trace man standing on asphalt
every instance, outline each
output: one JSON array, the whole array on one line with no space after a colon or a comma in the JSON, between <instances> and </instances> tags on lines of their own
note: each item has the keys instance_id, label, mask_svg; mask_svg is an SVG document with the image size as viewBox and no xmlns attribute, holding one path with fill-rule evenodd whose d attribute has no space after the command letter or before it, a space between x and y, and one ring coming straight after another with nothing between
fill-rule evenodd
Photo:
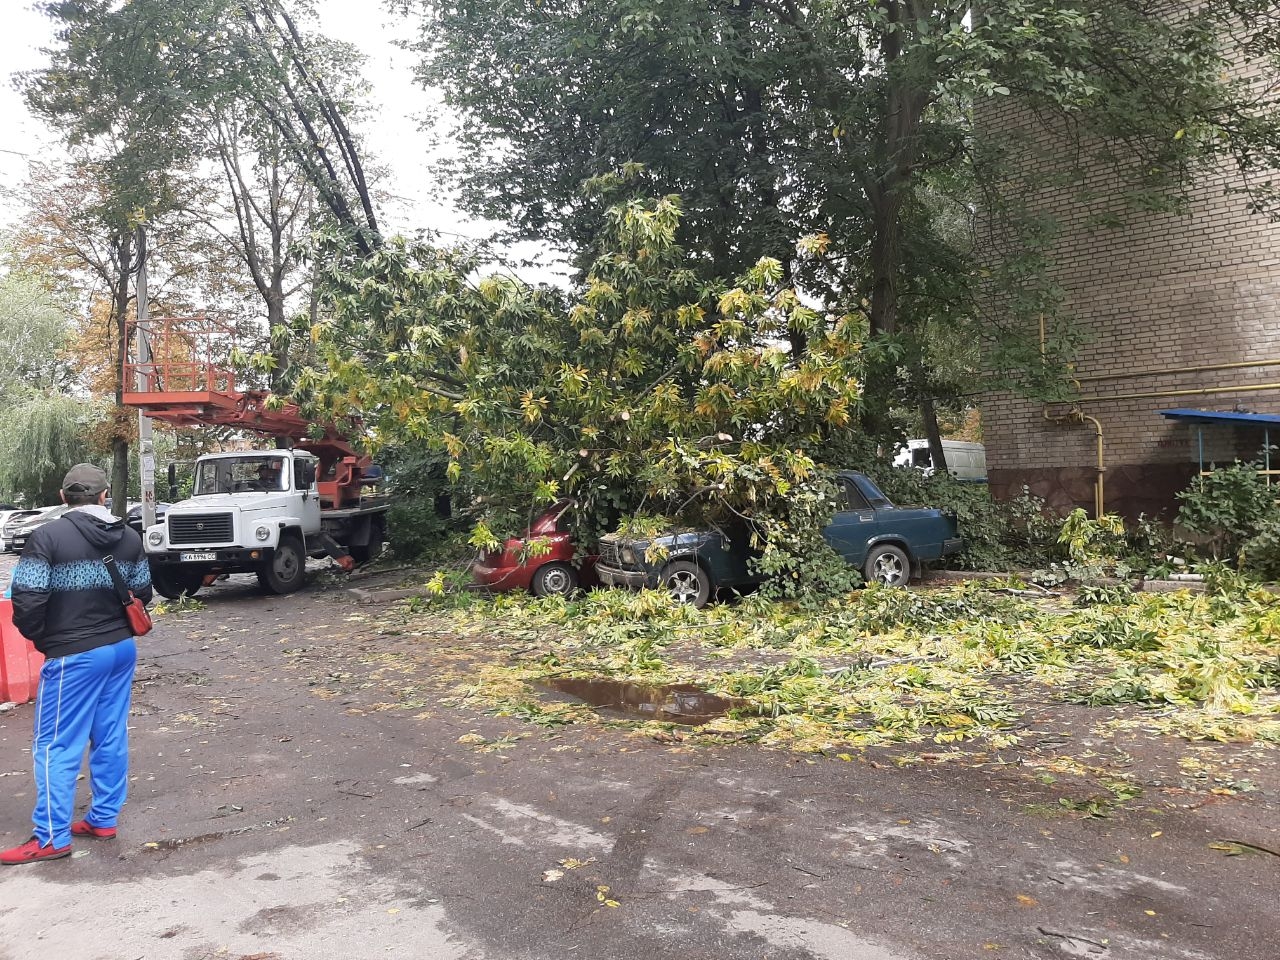
<instances>
[{"instance_id":1,"label":"man standing on asphalt","mask_svg":"<svg viewBox=\"0 0 1280 960\"><path fill-rule=\"evenodd\" d=\"M108 479L100 467L79 463L66 474L61 491L62 500L73 508L61 517L34 530L11 577L14 624L45 655L36 702L32 756L36 794L31 840L0 853L0 864L13 865L66 857L71 853L71 836L112 839L127 790L127 724L136 656L135 639L103 558L111 554L128 588L146 604L152 597L149 569L139 535L105 508ZM72 823L76 784L86 743L90 746L89 762L92 804L84 819Z\"/></svg>"}]
</instances>

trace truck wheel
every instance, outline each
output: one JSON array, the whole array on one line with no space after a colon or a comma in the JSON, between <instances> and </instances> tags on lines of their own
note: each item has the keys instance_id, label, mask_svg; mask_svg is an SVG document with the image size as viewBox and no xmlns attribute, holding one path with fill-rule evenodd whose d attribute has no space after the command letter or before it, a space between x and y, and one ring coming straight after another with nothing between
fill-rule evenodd
<instances>
[{"instance_id":1,"label":"truck wheel","mask_svg":"<svg viewBox=\"0 0 1280 960\"><path fill-rule=\"evenodd\" d=\"M194 597L203 584L203 574L160 566L151 569L152 584L155 591L167 599L176 600L184 596Z\"/></svg>"},{"instance_id":2,"label":"truck wheel","mask_svg":"<svg viewBox=\"0 0 1280 960\"><path fill-rule=\"evenodd\" d=\"M864 566L864 577L868 583L875 582L894 587L905 587L910 581L911 567L908 555L898 546L887 544L875 548L870 552Z\"/></svg>"},{"instance_id":3,"label":"truck wheel","mask_svg":"<svg viewBox=\"0 0 1280 960\"><path fill-rule=\"evenodd\" d=\"M680 604L691 604L697 608L702 608L709 602L713 587L710 576L698 564L688 561L675 561L668 564L662 569L659 582L660 589L666 590L673 601Z\"/></svg>"},{"instance_id":4,"label":"truck wheel","mask_svg":"<svg viewBox=\"0 0 1280 960\"><path fill-rule=\"evenodd\" d=\"M260 584L266 589L277 594L287 594L295 591L303 585L305 578L305 558L301 543L294 537L286 537L281 539L268 565L258 570L257 575Z\"/></svg>"},{"instance_id":5,"label":"truck wheel","mask_svg":"<svg viewBox=\"0 0 1280 960\"><path fill-rule=\"evenodd\" d=\"M369 538L366 545L352 545L349 550L351 556L356 563L364 563L374 559L381 554L384 543L384 524L381 517L376 517L370 520Z\"/></svg>"},{"instance_id":6,"label":"truck wheel","mask_svg":"<svg viewBox=\"0 0 1280 960\"><path fill-rule=\"evenodd\" d=\"M559 596L570 596L578 587L578 574L570 565L560 562L546 563L537 569L532 580L532 592L536 597Z\"/></svg>"}]
</instances>

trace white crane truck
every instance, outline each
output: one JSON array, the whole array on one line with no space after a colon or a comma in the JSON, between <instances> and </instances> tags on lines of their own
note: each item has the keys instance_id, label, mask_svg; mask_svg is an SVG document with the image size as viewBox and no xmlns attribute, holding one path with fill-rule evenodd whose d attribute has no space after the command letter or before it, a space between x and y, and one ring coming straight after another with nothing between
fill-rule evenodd
<instances>
[{"instance_id":1,"label":"white crane truck","mask_svg":"<svg viewBox=\"0 0 1280 960\"><path fill-rule=\"evenodd\" d=\"M318 429L293 405L272 400L266 391L236 389L234 373L207 360L193 360L192 328L205 320L160 319L162 334L150 361L125 363L125 402L154 418L180 426L220 426L285 439L288 443L268 450L235 450L199 456L195 464L192 497L171 505L163 518L142 533L156 591L169 598L193 594L225 573L253 572L265 589L278 594L290 593L304 584L306 557L332 556L345 571L377 555L385 539L389 496L366 492L381 482L382 472L352 446L333 424Z\"/></svg>"}]
</instances>

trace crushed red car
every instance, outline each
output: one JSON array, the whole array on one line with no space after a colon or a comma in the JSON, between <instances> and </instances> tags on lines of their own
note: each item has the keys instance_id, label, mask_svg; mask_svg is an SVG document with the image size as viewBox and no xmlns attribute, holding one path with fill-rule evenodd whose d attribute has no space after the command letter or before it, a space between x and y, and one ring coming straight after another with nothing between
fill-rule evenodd
<instances>
[{"instance_id":1,"label":"crushed red car","mask_svg":"<svg viewBox=\"0 0 1280 960\"><path fill-rule=\"evenodd\" d=\"M524 538L514 537L505 541L501 549L483 553L472 566L473 581L481 587L496 591L524 590L538 597L569 595L581 586L596 585L595 556L577 556L577 543L568 528L568 517L575 505L574 500L564 499L554 504L531 523Z\"/></svg>"}]
</instances>

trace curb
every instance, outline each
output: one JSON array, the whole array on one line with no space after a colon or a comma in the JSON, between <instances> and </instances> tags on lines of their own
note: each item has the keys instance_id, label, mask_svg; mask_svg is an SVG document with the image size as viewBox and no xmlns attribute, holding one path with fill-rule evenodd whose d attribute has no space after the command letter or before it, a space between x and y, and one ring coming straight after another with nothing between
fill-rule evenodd
<instances>
[{"instance_id":1,"label":"curb","mask_svg":"<svg viewBox=\"0 0 1280 960\"><path fill-rule=\"evenodd\" d=\"M1201 580L1180 579L1176 580L1122 580L1118 578L1102 577L1084 581L1078 585L1107 586L1127 585L1136 592L1157 593L1171 593L1185 590L1192 593L1205 593L1207 589L1206 584ZM1013 576L1028 579L1028 571L1001 573L985 571L937 570L928 570L921 578L921 582L941 581L946 582L984 581L1006 579Z\"/></svg>"}]
</instances>

